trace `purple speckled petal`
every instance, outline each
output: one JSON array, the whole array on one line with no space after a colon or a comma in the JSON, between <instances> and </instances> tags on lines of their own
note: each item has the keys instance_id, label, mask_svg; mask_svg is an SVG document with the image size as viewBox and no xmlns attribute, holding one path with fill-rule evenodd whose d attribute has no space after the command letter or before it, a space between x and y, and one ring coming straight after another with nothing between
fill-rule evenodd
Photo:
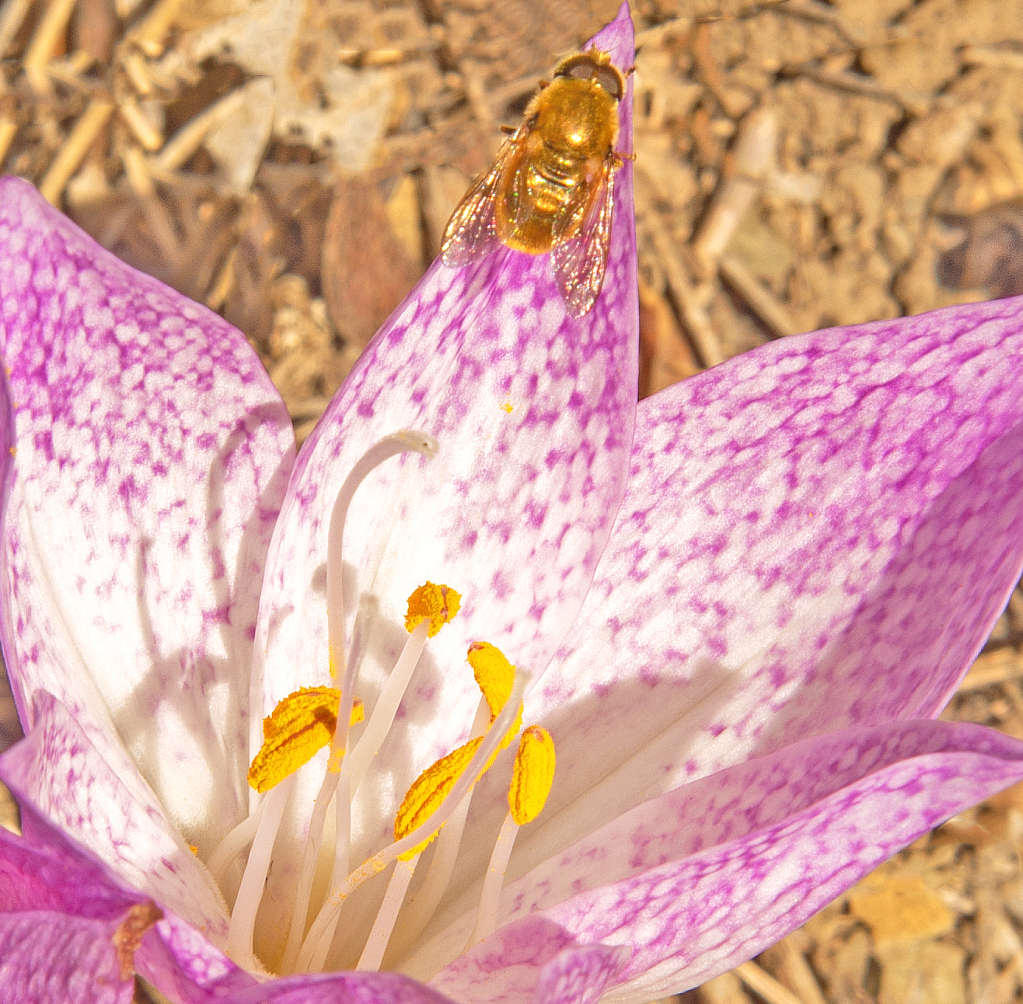
<instances>
[{"instance_id":1,"label":"purple speckled petal","mask_svg":"<svg viewBox=\"0 0 1023 1004\"><path fill-rule=\"evenodd\" d=\"M286 410L244 337L220 318L114 258L51 207L25 181L0 180L0 347L16 405L17 455L3 531L3 647L24 726L32 726L32 694L41 687L58 695L138 801L147 798L123 745L187 839L207 853L246 807L247 725L245 718L255 617L265 555L291 462L293 439Z\"/></svg>"},{"instance_id":2,"label":"purple speckled petal","mask_svg":"<svg viewBox=\"0 0 1023 1004\"><path fill-rule=\"evenodd\" d=\"M633 946L633 953L604 1000L636 1004L698 984L747 959L784 936L887 857L945 819L1023 777L1023 743L977 726L917 721L817 737L686 786L644 804L512 884L501 897L505 927L452 962L431 984L462 1002L486 999L473 991L483 973L500 982L499 966L539 965L563 943ZM444 940L453 946L464 944L472 917L448 931ZM525 993L505 998L510 1004L531 999ZM618 879L592 889L599 877ZM523 945L532 946L532 957L524 958Z\"/></svg>"},{"instance_id":3,"label":"purple speckled petal","mask_svg":"<svg viewBox=\"0 0 1023 1004\"><path fill-rule=\"evenodd\" d=\"M163 993L179 1004L454 1004L451 1000L429 987L397 973L351 972L299 975L259 983L202 940L198 933L169 914L147 937L135 958L139 972Z\"/></svg>"},{"instance_id":4,"label":"purple speckled petal","mask_svg":"<svg viewBox=\"0 0 1023 1004\"><path fill-rule=\"evenodd\" d=\"M137 891L121 889L96 862L89 859L27 805L22 809L23 837L0 828L0 1004L96 1004L125 1004L132 999L133 981L129 975L122 979L121 964L131 962L131 950L117 934L135 906L151 907ZM120 956L115 941L121 944Z\"/></svg>"},{"instance_id":5,"label":"purple speckled petal","mask_svg":"<svg viewBox=\"0 0 1023 1004\"><path fill-rule=\"evenodd\" d=\"M631 947L623 945L613 946L598 944L590 944L564 949L540 970L533 995L534 1004L592 1004L601 999L607 988L615 982L624 969L632 953ZM496 1003L500 998L493 993L485 998Z\"/></svg>"},{"instance_id":6,"label":"purple speckled petal","mask_svg":"<svg viewBox=\"0 0 1023 1004\"><path fill-rule=\"evenodd\" d=\"M516 860L529 867L608 818L659 792L812 734L900 718L933 716L943 705L989 631L1020 572L1023 523L1023 299L963 306L913 318L788 338L733 360L643 403L628 492L584 610L560 654L527 699L526 720L546 724L558 744L559 776L546 811L516 848Z\"/></svg>"},{"instance_id":7,"label":"purple speckled petal","mask_svg":"<svg viewBox=\"0 0 1023 1004\"><path fill-rule=\"evenodd\" d=\"M455 1004L449 998L424 985L398 973L354 972L343 972L283 978L250 990L237 992L224 1000L224 1004Z\"/></svg>"},{"instance_id":8,"label":"purple speckled petal","mask_svg":"<svg viewBox=\"0 0 1023 1004\"><path fill-rule=\"evenodd\" d=\"M26 911L50 911L106 921L122 916L127 909L144 898L133 890L127 892L114 883L101 865L89 858L26 804L21 811L23 832L20 836L0 827L0 913L14 913Z\"/></svg>"},{"instance_id":9,"label":"purple speckled petal","mask_svg":"<svg viewBox=\"0 0 1023 1004\"><path fill-rule=\"evenodd\" d=\"M59 701L44 691L36 691L33 710L34 726L25 738L0 757L0 774L23 805L27 805L74 837L77 842L105 863L122 883L174 911L204 931L205 935L221 945L226 940L227 918L218 889L168 819L153 806L137 802L117 774L106 763L88 737Z\"/></svg>"},{"instance_id":10,"label":"purple speckled petal","mask_svg":"<svg viewBox=\"0 0 1023 1004\"><path fill-rule=\"evenodd\" d=\"M247 991L258 985L255 979L207 941L200 932L169 912L146 937L135 957L137 971L170 1000L178 1004L219 1004L232 998L232 994Z\"/></svg>"},{"instance_id":11,"label":"purple speckled petal","mask_svg":"<svg viewBox=\"0 0 1023 1004\"><path fill-rule=\"evenodd\" d=\"M488 1004L591 1004L599 999L623 972L632 954L631 948L625 945L579 944L561 925L544 921L534 925L511 925L502 931L497 939L490 938L473 951L473 962L459 969L457 963L433 982L449 993L455 990L457 1000L471 1004L484 1001ZM452 976L457 967L457 977Z\"/></svg>"},{"instance_id":12,"label":"purple speckled petal","mask_svg":"<svg viewBox=\"0 0 1023 1004\"><path fill-rule=\"evenodd\" d=\"M131 1004L134 991L133 975L122 980L113 938L117 922L85 919L47 911L30 911L16 914L0 914L0 1004Z\"/></svg>"},{"instance_id":13,"label":"purple speckled petal","mask_svg":"<svg viewBox=\"0 0 1023 1004\"><path fill-rule=\"evenodd\" d=\"M467 642L485 636L525 667L543 667L581 605L623 492L635 415L637 310L630 164L616 176L616 209L607 278L595 308L580 320L569 317L554 284L550 258L499 249L471 266L454 269L437 262L370 344L301 453L271 550L259 628L260 643L265 639L266 709L297 686L327 678L324 578L327 523L337 492L356 460L378 439L405 427L435 435L440 451L432 462L416 457L389 461L357 493L345 530L345 560L352 572L348 601L354 606L357 585L379 602L362 679L372 689L376 664L388 671L402 643L406 597L427 578L448 583L463 592L461 614L431 645L432 663L448 677L424 680L417 697L431 719L437 707L447 708L434 748L447 750L467 723L451 719L449 698L474 692L470 674L449 669L464 662ZM595 40L615 49L622 67L632 64L632 26L626 11ZM631 137L631 101L622 102L623 144Z\"/></svg>"},{"instance_id":14,"label":"purple speckled petal","mask_svg":"<svg viewBox=\"0 0 1023 1004\"><path fill-rule=\"evenodd\" d=\"M556 287L549 256L531 256L501 247L477 263L456 270L437 262L366 350L301 453L272 545L257 634L256 653L265 652L263 713L296 687L327 681L326 534L336 495L354 464L375 441L404 427L422 430L439 440L439 452L431 462L416 456L390 460L367 479L350 508L344 539L349 629L360 590L369 610L361 636L358 692L369 710L407 635L402 627L408 594L425 581L445 582L462 592L462 609L455 621L430 642L405 702L399 735L391 736L363 785L390 793L358 815L353 861L392 828L395 803L423 767L464 740L480 697L465 659L468 644L480 637L499 645L520 668L534 671L546 664L584 599L624 489L635 415L638 316L630 162L616 173L616 204L608 270L597 305L581 319L570 318ZM632 63L632 25L626 9L594 39L626 68ZM623 146L631 137L631 84L621 110ZM276 864L272 883L291 884L286 868ZM300 825L294 838L304 846Z\"/></svg>"}]
</instances>

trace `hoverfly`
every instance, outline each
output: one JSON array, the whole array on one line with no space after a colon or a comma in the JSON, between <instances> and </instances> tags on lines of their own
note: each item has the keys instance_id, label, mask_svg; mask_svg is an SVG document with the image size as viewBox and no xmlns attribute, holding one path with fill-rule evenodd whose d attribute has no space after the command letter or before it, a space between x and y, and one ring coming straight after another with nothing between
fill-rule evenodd
<instances>
[{"instance_id":1,"label":"hoverfly","mask_svg":"<svg viewBox=\"0 0 1023 1004\"><path fill-rule=\"evenodd\" d=\"M571 316L581 317L591 309L601 289L608 255L613 209L614 174L624 161L615 148L619 132L618 105L625 92L625 77L604 52L592 49L566 57L556 65L553 82L544 84L527 106L523 123L504 144L490 169L474 184L455 211L445 230L441 252L444 264L458 267L482 257L499 242L510 248L535 255L550 252L557 284Z\"/></svg>"}]
</instances>

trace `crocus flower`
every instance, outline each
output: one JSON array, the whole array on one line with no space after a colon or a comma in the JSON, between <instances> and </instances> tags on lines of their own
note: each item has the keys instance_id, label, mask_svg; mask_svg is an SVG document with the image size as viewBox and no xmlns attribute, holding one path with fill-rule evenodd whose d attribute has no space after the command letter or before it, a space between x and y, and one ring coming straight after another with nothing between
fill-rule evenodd
<instances>
[{"instance_id":1,"label":"crocus flower","mask_svg":"<svg viewBox=\"0 0 1023 1004\"><path fill-rule=\"evenodd\" d=\"M296 461L286 410L241 334L204 309L118 262L15 179L0 182L0 309L4 366L1 639L26 737L0 759L21 804L23 836L0 832L0 1002L127 1002L139 972L174 1002L638 1002L687 988L752 956L805 919L901 846L970 804L1023 777L1023 744L980 727L932 721L972 661L1020 572L1023 557L1023 303L1014 299L785 339L693 378L636 406L637 296L630 163L615 178L616 211L605 288L582 318L569 317L546 259L501 249L462 269L436 264L369 347ZM301 687L341 689L341 710L362 699L370 719L390 700L379 748L347 744L348 716L319 708L326 747L255 794L246 783L264 719ZM554 738L557 765L552 791L537 818L509 827L508 787L515 747L491 760L523 693L525 722ZM474 734L479 749L447 794L396 842L395 822L404 794L422 772ZM518 667L489 715L465 659L495 645ZM426 582L443 583L445 624L405 627L406 599ZM626 70L633 48L626 8L594 41ZM417 666L404 693L390 693L395 664ZM301 731L272 716L266 726L286 747ZM422 857L400 855L445 823ZM621 149L628 150L630 106L623 101Z\"/></svg>"}]
</instances>

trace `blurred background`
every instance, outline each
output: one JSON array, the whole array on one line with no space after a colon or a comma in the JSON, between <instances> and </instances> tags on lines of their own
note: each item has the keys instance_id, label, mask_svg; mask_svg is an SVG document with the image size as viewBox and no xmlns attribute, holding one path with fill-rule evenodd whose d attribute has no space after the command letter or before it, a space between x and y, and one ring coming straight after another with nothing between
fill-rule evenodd
<instances>
[{"instance_id":1,"label":"blurred background","mask_svg":"<svg viewBox=\"0 0 1023 1004\"><path fill-rule=\"evenodd\" d=\"M516 125L540 78L616 13L614 0L6 0L0 6L0 155L3 173L22 175L114 253L224 315L247 334L287 402L301 442L368 339L436 256L446 221L473 178L496 154L503 124ZM636 201L641 285L641 394L646 395L771 339L824 326L895 317L954 303L1023 293L1023 0L637 0L635 98ZM1023 999L1023 789L1012 789L924 837L762 957L684 996L708 1004L1004 1004ZM1023 739L1023 597L1019 589L944 717L987 724ZM0 692L0 748L21 735L8 693ZM0 822L17 829L17 806L0 798Z\"/></svg>"}]
</instances>

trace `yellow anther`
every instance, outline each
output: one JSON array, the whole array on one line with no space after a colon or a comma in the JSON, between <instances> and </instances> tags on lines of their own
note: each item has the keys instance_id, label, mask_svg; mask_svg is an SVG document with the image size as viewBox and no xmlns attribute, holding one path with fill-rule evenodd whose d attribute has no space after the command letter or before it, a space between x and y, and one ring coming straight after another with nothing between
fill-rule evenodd
<instances>
[{"instance_id":1,"label":"yellow anther","mask_svg":"<svg viewBox=\"0 0 1023 1004\"><path fill-rule=\"evenodd\" d=\"M430 623L428 637L433 637L438 633L442 626L454 618L459 609L461 596L457 591L447 586L428 582L414 590L408 599L408 610L405 622L406 629L410 634L419 623L427 619Z\"/></svg>"},{"instance_id":2,"label":"yellow anther","mask_svg":"<svg viewBox=\"0 0 1023 1004\"><path fill-rule=\"evenodd\" d=\"M515 669L501 651L489 643L476 641L469 646L467 658L473 670L476 681L489 707L492 721L496 718L511 694L515 673Z\"/></svg>"},{"instance_id":3,"label":"yellow anther","mask_svg":"<svg viewBox=\"0 0 1023 1004\"><path fill-rule=\"evenodd\" d=\"M248 783L258 792L268 791L306 763L322 748L330 742L335 731L340 692L334 687L301 688L279 702L270 716L263 720L264 743L248 769ZM365 718L361 700L355 699L350 720L353 725Z\"/></svg>"},{"instance_id":4,"label":"yellow anther","mask_svg":"<svg viewBox=\"0 0 1023 1004\"><path fill-rule=\"evenodd\" d=\"M539 726L530 726L523 732L516 755L508 798L510 811L515 823L522 825L532 821L543 810L552 785L555 768L555 750L553 740L547 730Z\"/></svg>"},{"instance_id":5,"label":"yellow anther","mask_svg":"<svg viewBox=\"0 0 1023 1004\"><path fill-rule=\"evenodd\" d=\"M464 744L426 769L409 788L397 812L395 819L395 841L400 840L413 831L437 810L460 776L468 766L484 738L478 736ZM409 860L423 850L437 836L436 832L421 844L399 856L403 860Z\"/></svg>"},{"instance_id":6,"label":"yellow anther","mask_svg":"<svg viewBox=\"0 0 1023 1004\"><path fill-rule=\"evenodd\" d=\"M400 840L426 821L440 806L460 776L465 771L484 737L477 737L470 740L427 768L409 788L396 814L395 821L395 841ZM516 717L500 744L480 771L480 778L491 768L499 753L510 745L521 727L523 708L520 704ZM402 860L408 860L422 852L437 835L437 831L420 844L399 856Z\"/></svg>"}]
</instances>

